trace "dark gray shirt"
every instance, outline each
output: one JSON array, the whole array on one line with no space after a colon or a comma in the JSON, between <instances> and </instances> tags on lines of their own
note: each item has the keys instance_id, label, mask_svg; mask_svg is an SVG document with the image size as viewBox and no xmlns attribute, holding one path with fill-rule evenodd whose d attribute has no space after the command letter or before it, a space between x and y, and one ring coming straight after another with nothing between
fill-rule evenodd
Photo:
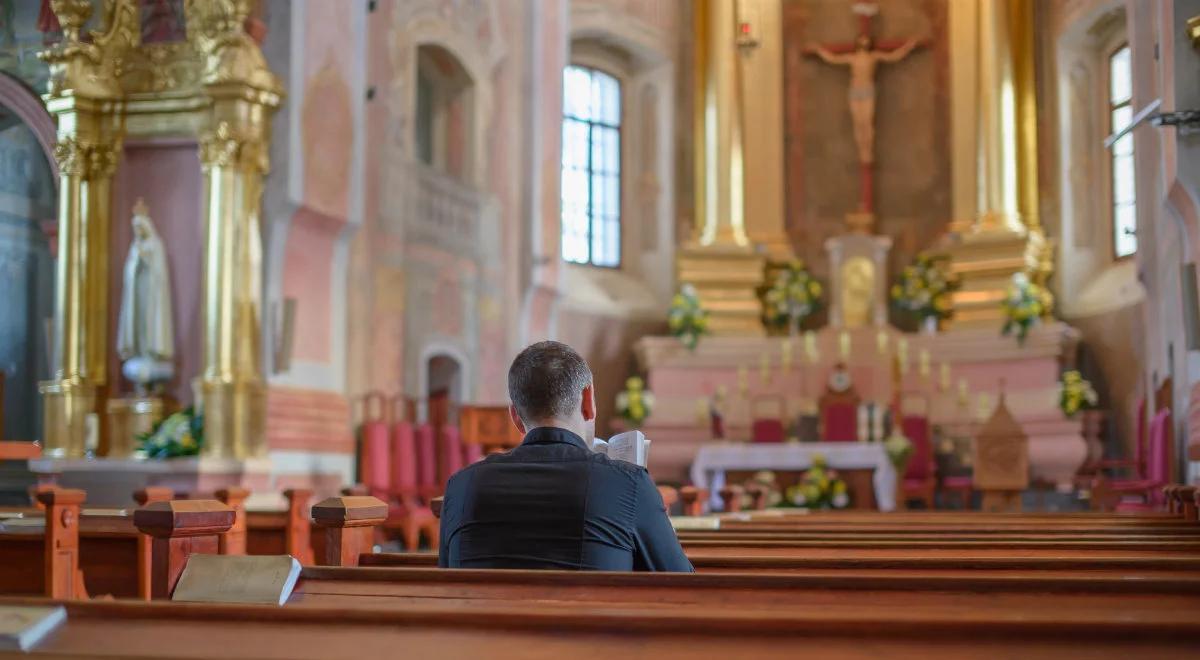
<instances>
[{"instance_id":1,"label":"dark gray shirt","mask_svg":"<svg viewBox=\"0 0 1200 660\"><path fill-rule=\"evenodd\" d=\"M592 452L580 437L564 429L544 427L529 431L521 445L506 453L493 455L454 474L447 484L441 517L439 566L458 568L502 568L693 572L664 511L662 499L645 468Z\"/></svg>"}]
</instances>

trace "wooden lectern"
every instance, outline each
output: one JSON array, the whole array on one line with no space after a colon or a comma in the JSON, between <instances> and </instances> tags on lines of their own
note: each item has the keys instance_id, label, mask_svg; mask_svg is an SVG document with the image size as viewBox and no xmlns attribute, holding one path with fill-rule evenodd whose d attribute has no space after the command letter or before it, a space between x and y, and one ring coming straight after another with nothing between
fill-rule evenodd
<instances>
[{"instance_id":1,"label":"wooden lectern","mask_svg":"<svg viewBox=\"0 0 1200 660\"><path fill-rule=\"evenodd\" d=\"M974 445L974 482L976 489L982 492L982 510L986 512L1019 512L1021 508L1021 494L1029 485L1028 437L1007 408L1002 386L996 410L978 433Z\"/></svg>"}]
</instances>

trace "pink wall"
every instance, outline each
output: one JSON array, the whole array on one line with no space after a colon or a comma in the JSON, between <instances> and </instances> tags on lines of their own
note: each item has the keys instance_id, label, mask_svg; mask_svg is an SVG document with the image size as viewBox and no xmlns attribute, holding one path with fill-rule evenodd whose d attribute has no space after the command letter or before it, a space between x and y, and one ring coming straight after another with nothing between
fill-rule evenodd
<instances>
[{"instance_id":1,"label":"pink wall","mask_svg":"<svg viewBox=\"0 0 1200 660\"><path fill-rule=\"evenodd\" d=\"M110 385L114 394L132 391L132 386L121 377L119 359L115 353L117 322L122 289L123 265L130 245L132 208L138 196L145 198L150 214L167 250L173 298L173 317L176 340L176 376L168 388L168 394L185 404L192 402L191 380L200 373L202 358L202 318L200 306L202 293L202 259L204 240L204 225L201 215L202 193L202 175L195 141L183 139L158 139L127 143L114 179L110 256Z\"/></svg>"},{"instance_id":2,"label":"pink wall","mask_svg":"<svg viewBox=\"0 0 1200 660\"><path fill-rule=\"evenodd\" d=\"M331 359L331 340L332 332L331 299L333 244L344 221L327 216L307 208L296 211L289 229L283 277L283 296L297 299L293 359L327 364Z\"/></svg>"}]
</instances>

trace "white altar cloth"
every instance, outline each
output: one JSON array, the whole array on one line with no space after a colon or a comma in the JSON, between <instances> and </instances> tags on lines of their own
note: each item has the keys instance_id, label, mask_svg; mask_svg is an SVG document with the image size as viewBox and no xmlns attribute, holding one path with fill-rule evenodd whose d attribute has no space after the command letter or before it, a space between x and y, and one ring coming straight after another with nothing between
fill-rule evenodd
<instances>
[{"instance_id":1,"label":"white altar cloth","mask_svg":"<svg viewBox=\"0 0 1200 660\"><path fill-rule=\"evenodd\" d=\"M700 448L691 467L691 480L696 487L709 489L714 506L720 507L719 491L725 485L725 472L731 470L803 471L812 466L812 456L819 454L824 456L829 467L840 470L859 469L873 469L873 483L876 502L882 512L895 510L897 474L882 444L851 442L795 443L707 443Z\"/></svg>"}]
</instances>

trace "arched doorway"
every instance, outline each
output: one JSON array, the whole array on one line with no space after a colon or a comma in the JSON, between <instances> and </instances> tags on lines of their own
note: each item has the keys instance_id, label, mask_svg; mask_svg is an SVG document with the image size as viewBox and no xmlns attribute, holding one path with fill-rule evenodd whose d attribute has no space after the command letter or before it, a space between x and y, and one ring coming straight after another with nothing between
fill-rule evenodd
<instances>
[{"instance_id":1,"label":"arched doorway","mask_svg":"<svg viewBox=\"0 0 1200 660\"><path fill-rule=\"evenodd\" d=\"M44 229L55 226L57 196L55 171L47 152L47 129L53 137L53 124L34 94L22 84L9 76L0 74L0 278L5 290L0 299L0 385L3 395L0 439L31 440L40 438L42 418L38 382L50 378L49 331L53 313L54 285L54 259Z\"/></svg>"},{"instance_id":2,"label":"arched doorway","mask_svg":"<svg viewBox=\"0 0 1200 660\"><path fill-rule=\"evenodd\" d=\"M447 424L456 422L458 408L462 404L463 390L463 381L462 366L455 357L445 354L436 354L429 358L426 365L427 372L425 397L427 402L427 420L436 430Z\"/></svg>"}]
</instances>

